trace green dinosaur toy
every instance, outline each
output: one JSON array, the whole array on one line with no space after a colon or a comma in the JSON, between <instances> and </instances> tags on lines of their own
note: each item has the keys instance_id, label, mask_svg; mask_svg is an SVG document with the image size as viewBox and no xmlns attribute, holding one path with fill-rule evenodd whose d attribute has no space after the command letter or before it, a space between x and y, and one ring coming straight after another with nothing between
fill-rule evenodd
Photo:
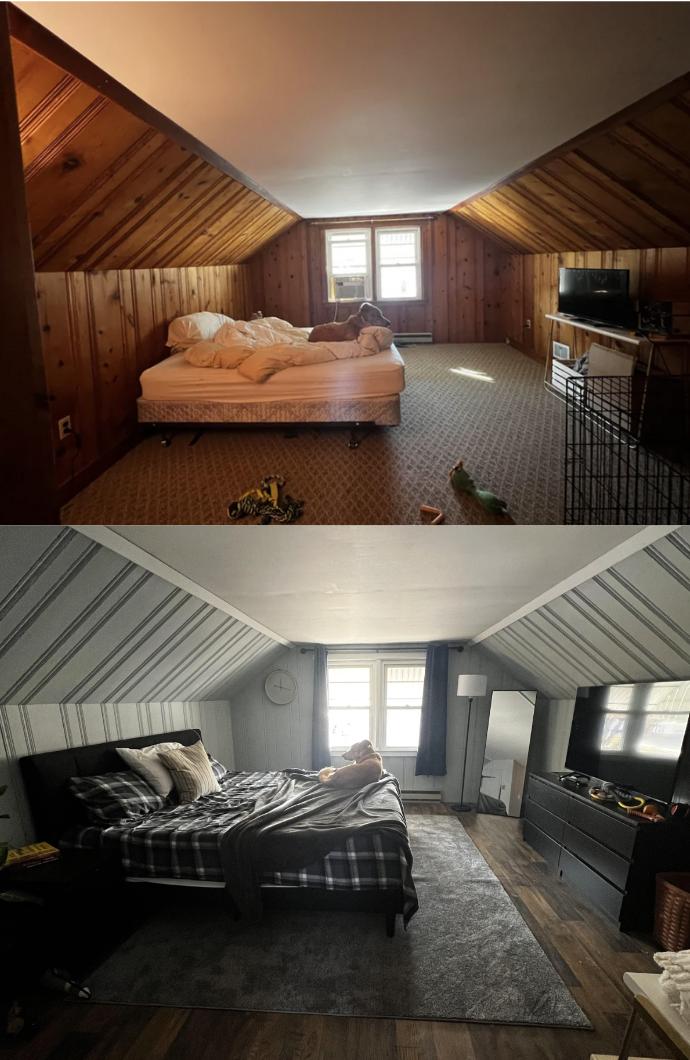
<instances>
[{"instance_id":1,"label":"green dinosaur toy","mask_svg":"<svg viewBox=\"0 0 690 1060\"><path fill-rule=\"evenodd\" d=\"M304 501L298 501L282 491L287 481L281 476L270 475L261 480L260 488L247 491L238 500L229 505L228 513L231 518L238 519L250 516L262 516L261 523L266 525L274 521L278 523L291 523L297 521L302 515Z\"/></svg>"},{"instance_id":2,"label":"green dinosaur toy","mask_svg":"<svg viewBox=\"0 0 690 1060\"><path fill-rule=\"evenodd\" d=\"M449 475L451 484L456 493L465 492L475 497L487 511L494 515L503 516L508 514L507 504L490 491L478 489L470 475L463 467L463 462L459 461L451 470Z\"/></svg>"}]
</instances>

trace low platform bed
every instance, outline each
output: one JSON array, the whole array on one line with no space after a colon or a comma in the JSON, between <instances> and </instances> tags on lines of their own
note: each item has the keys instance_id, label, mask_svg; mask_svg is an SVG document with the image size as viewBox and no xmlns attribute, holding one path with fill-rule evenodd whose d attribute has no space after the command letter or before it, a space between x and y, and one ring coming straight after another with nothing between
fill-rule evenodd
<instances>
[{"instance_id":1,"label":"low platform bed","mask_svg":"<svg viewBox=\"0 0 690 1060\"><path fill-rule=\"evenodd\" d=\"M94 776L123 771L124 764L115 747L142 747L162 741L176 741L188 747L201 737L197 729L119 740L97 745L29 756L20 761L38 836L68 849L92 849L101 846L118 854L127 881L133 886L163 884L193 888L225 888L221 845L230 823L245 818L257 796L283 780L284 773L227 773L219 779L221 793L204 796L188 806L172 805L156 812L103 827L87 822L80 803L67 789L71 776ZM372 911L385 914L387 934L393 935L396 913L403 913L407 921L416 905L414 886L404 854L389 834L373 832L352 836L321 859L296 871L261 873L260 880L261 905L273 909Z\"/></svg>"}]
</instances>

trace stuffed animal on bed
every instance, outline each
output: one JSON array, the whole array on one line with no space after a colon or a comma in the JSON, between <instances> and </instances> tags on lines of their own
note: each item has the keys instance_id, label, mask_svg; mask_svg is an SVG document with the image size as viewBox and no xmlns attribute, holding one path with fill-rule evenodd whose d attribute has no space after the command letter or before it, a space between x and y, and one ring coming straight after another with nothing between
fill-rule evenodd
<instances>
[{"instance_id":1,"label":"stuffed animal on bed","mask_svg":"<svg viewBox=\"0 0 690 1060\"><path fill-rule=\"evenodd\" d=\"M347 752L342 754L343 759L350 760L353 764L339 768L325 767L319 772L319 781L337 788L358 789L381 779L383 767L382 759L369 740L365 740L354 744Z\"/></svg>"},{"instance_id":2,"label":"stuffed animal on bed","mask_svg":"<svg viewBox=\"0 0 690 1060\"><path fill-rule=\"evenodd\" d=\"M478 489L470 475L463 467L462 461L459 462L452 468L449 475L451 484L456 493L465 492L475 497L487 511L494 515L504 516L508 514L507 504L490 491Z\"/></svg>"}]
</instances>

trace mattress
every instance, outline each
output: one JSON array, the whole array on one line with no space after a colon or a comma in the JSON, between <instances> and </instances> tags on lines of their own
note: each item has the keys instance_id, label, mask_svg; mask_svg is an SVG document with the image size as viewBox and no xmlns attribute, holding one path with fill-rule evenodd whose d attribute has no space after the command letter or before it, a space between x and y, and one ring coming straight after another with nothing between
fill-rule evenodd
<instances>
[{"instance_id":1,"label":"mattress","mask_svg":"<svg viewBox=\"0 0 690 1060\"><path fill-rule=\"evenodd\" d=\"M371 357L341 360L314 365L287 368L260 384L248 380L235 369L198 368L185 360L183 353L177 353L145 371L140 378L143 396L146 400L162 402L242 402L301 401L376 398L398 394L404 390L405 383L403 358L394 346Z\"/></svg>"},{"instance_id":2,"label":"mattress","mask_svg":"<svg viewBox=\"0 0 690 1060\"><path fill-rule=\"evenodd\" d=\"M220 848L222 837L232 824L253 810L257 797L280 782L283 774L276 772L229 772L219 778L220 791L200 798L191 804L172 804L142 817L125 819L107 826L78 826L61 838L59 845L62 849L81 850L104 848L118 854L127 877L136 881L155 880L223 885L224 878ZM410 867L403 851L390 836L381 833L368 833L349 838L322 859L294 872L270 872L261 875L262 886L301 887L356 891L397 889L403 892L405 909L410 916L418 903Z\"/></svg>"}]
</instances>

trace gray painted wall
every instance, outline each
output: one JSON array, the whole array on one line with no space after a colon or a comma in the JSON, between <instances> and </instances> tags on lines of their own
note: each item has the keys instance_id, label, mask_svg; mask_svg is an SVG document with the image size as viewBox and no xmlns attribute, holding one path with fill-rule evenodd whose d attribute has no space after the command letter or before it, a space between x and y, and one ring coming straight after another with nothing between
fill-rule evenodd
<instances>
[{"instance_id":1,"label":"gray painted wall","mask_svg":"<svg viewBox=\"0 0 690 1060\"><path fill-rule=\"evenodd\" d=\"M249 677L254 669L283 646L268 636L71 529L48 526L3 526L0 531L0 703L40 704L75 703L187 702L226 699L229 690Z\"/></svg>"},{"instance_id":2,"label":"gray painted wall","mask_svg":"<svg viewBox=\"0 0 690 1060\"><path fill-rule=\"evenodd\" d=\"M229 767L233 767L231 719L229 705L226 701L213 702L183 702L120 704L80 704L0 705L0 784L8 784L8 791L2 798L2 812L10 813L10 820L1 822L0 835L15 847L41 839L35 835L17 761L25 754L38 753L136 736L161 733L186 728L201 728L203 743L213 755Z\"/></svg>"},{"instance_id":3,"label":"gray painted wall","mask_svg":"<svg viewBox=\"0 0 690 1060\"><path fill-rule=\"evenodd\" d=\"M311 739L313 700L313 652L302 653L297 649L286 649L243 687L230 695L236 768L243 770L276 770L289 766L311 769ZM476 701L470 733L466 795L474 800L479 787L491 692L495 690L538 690L535 685L526 684L492 655L478 646L459 653L451 648L449 656L449 682L447 760L448 772L445 777L415 777L415 756L384 758L384 765L398 778L404 790L441 790L444 801L460 800L468 700L456 698L458 673L484 673L488 675L487 697ZM559 759L564 727L570 730L570 721L564 716L562 707L539 697L536 706L530 769L561 768ZM275 707L266 696L263 687L265 677L274 668L286 669L294 675L298 684L298 695L288 707ZM344 764L342 758L333 756L332 762L336 767Z\"/></svg>"},{"instance_id":4,"label":"gray painted wall","mask_svg":"<svg viewBox=\"0 0 690 1060\"><path fill-rule=\"evenodd\" d=\"M480 647L553 699L572 699L578 686L690 677L690 528L683 528L645 548L482 641Z\"/></svg>"}]
</instances>

